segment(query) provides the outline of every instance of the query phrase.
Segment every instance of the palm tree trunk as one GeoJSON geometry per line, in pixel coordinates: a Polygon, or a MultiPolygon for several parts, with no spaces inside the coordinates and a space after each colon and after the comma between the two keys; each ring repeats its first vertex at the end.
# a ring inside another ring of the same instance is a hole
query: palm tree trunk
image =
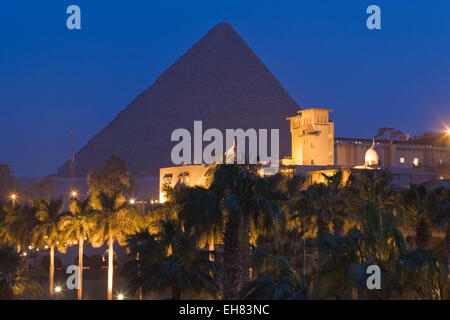
{"type": "Polygon", "coordinates": [[[446,247],[447,258],[449,265],[450,263],[450,223],[447,224],[445,239],[446,247]]]}
{"type": "Polygon", "coordinates": [[[321,216],[318,216],[317,219],[317,229],[318,233],[322,234],[326,234],[329,233],[329,229],[327,221],[321,216]]]}
{"type": "Polygon", "coordinates": [[[306,274],[307,264],[306,247],[306,231],[303,235],[303,254],[304,262],[303,269],[303,280],[306,284],[306,274]]]}
{"type": "Polygon", "coordinates": [[[175,285],[172,285],[172,299],[175,300],[181,300],[181,291],[178,285],[177,284],[173,284],[175,285]]]}
{"type": "Polygon", "coordinates": [[[240,263],[238,255],[239,253],[239,233],[238,229],[239,223],[231,216],[226,223],[224,230],[224,240],[223,257],[221,260],[221,279],[222,295],[224,300],[229,300],[237,298],[240,275],[240,263]]]}
{"type": "Polygon", "coordinates": [[[143,300],[143,284],[142,273],[140,259],[140,253],[138,252],[137,251],[136,258],[138,270],[139,286],[139,300],[143,300]]]}
{"type": "Polygon", "coordinates": [[[52,244],[50,247],[50,254],[49,273],[49,290],[50,296],[53,296],[54,290],[54,247],[52,244]]]}
{"type": "Polygon", "coordinates": [[[84,248],[83,247],[84,243],[84,239],[80,237],[79,242],[79,261],[78,265],[79,269],[78,274],[78,287],[77,298],[78,300],[82,300],[82,292],[83,272],[83,252],[84,248]]]}
{"type": "Polygon", "coordinates": [[[247,214],[244,217],[244,233],[240,245],[241,267],[241,271],[240,284],[239,288],[242,288],[250,279],[250,256],[251,252],[250,243],[250,218],[247,214]]]}
{"type": "Polygon", "coordinates": [[[383,233],[383,227],[382,214],[381,205],[380,201],[378,201],[378,205],[377,209],[379,217],[380,230],[380,234],[382,237],[383,233]]]}
{"type": "Polygon", "coordinates": [[[428,247],[428,243],[431,238],[431,232],[430,227],[426,220],[422,218],[421,220],[420,218],[416,226],[416,243],[417,249],[424,249],[428,247]]]}
{"type": "Polygon", "coordinates": [[[109,236],[108,243],[108,279],[107,298],[108,300],[112,300],[113,279],[113,258],[114,260],[113,252],[114,254],[113,248],[114,240],[112,236],[109,236]]]}
{"type": "MultiPolygon", "coordinates": [[[[213,232],[210,236],[209,240],[208,241],[208,246],[209,251],[212,252],[215,250],[215,245],[214,241],[215,241],[214,237],[214,233],[213,232]]],[[[212,253],[210,253],[209,258],[210,261],[214,261],[214,255],[212,253]]]]}

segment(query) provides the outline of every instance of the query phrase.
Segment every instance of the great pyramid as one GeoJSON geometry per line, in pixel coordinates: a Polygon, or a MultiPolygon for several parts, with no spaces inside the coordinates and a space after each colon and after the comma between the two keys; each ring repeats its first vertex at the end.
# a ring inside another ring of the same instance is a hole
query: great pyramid
{"type": "MultiPolygon", "coordinates": [[[[185,128],[193,132],[193,120],[203,120],[203,130],[210,128],[218,128],[224,133],[226,128],[256,128],[280,128],[280,155],[290,154],[290,136],[288,122],[284,119],[297,111],[297,104],[229,23],[220,23],[215,26],[172,65],[147,89],[138,96],[103,129],[90,140],[75,156],[75,173],[77,177],[82,177],[92,170],[103,165],[106,159],[112,154],[117,155],[125,160],[134,175],[159,177],[159,168],[173,165],[170,156],[172,147],[177,143],[170,141],[171,134],[174,129],[185,128]]],[[[57,172],[57,176],[70,177],[70,165],[67,161],[57,172]]]]}

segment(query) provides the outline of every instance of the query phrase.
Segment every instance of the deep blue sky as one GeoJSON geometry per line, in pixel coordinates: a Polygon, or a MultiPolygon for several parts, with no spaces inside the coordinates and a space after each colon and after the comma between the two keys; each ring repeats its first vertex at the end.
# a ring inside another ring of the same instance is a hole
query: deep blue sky
{"type": "Polygon", "coordinates": [[[301,107],[330,107],[334,109],[333,117],[336,122],[336,136],[372,137],[380,127],[394,127],[411,134],[420,134],[426,130],[441,129],[450,120],[450,0],[371,1],[277,0],[171,0],[123,1],[43,0],[39,1],[3,0],[0,5],[0,162],[9,163],[18,176],[41,176],[52,173],[70,156],[70,129],[76,132],[76,149],[80,148],[112,119],[162,72],[218,22],[229,21],[289,92],[301,107]],[[370,31],[365,27],[366,7],[371,4],[380,5],[382,13],[382,31],[370,31]],[[66,30],[66,7],[71,4],[80,5],[82,13],[82,31],[66,30]]]}

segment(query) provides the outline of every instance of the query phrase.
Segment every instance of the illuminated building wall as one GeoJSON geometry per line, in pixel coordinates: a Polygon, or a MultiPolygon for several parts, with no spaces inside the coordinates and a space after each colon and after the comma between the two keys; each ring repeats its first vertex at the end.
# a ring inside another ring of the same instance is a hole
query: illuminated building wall
{"type": "Polygon", "coordinates": [[[290,128],[292,140],[292,157],[291,163],[284,163],[292,165],[334,165],[334,124],[331,120],[329,114],[333,110],[327,109],[312,108],[298,111],[298,115],[286,119],[290,121],[290,128]]]}

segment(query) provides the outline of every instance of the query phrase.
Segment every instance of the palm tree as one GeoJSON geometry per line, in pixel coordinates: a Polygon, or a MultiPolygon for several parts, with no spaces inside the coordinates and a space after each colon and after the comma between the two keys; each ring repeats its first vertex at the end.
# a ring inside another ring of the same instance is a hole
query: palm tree
{"type": "Polygon", "coordinates": [[[209,190],[212,191],[220,206],[225,221],[223,235],[223,266],[222,270],[223,298],[228,299],[236,298],[238,293],[238,287],[249,280],[251,245],[251,233],[256,240],[257,235],[269,232],[275,229],[278,221],[282,218],[282,214],[275,202],[271,198],[274,193],[270,178],[263,178],[257,175],[255,167],[239,165],[215,165],[207,174],[210,180],[209,190]]]}
{"type": "Polygon", "coordinates": [[[0,247],[0,299],[11,299],[15,296],[22,295],[29,293],[35,296],[41,292],[42,288],[33,276],[33,274],[27,267],[27,259],[17,252],[14,246],[2,244],[0,247]]]}
{"type": "Polygon", "coordinates": [[[54,288],[54,261],[55,247],[60,251],[64,253],[65,249],[62,245],[63,239],[59,230],[59,220],[62,214],[63,200],[61,199],[55,200],[53,199],[49,200],[39,199],[35,201],[36,215],[38,222],[34,227],[32,233],[32,241],[36,246],[45,245],[50,248],[49,279],[49,290],[50,296],[53,296],[54,288]]]}
{"type": "Polygon", "coordinates": [[[379,213],[375,203],[369,202],[363,207],[360,229],[355,227],[343,236],[329,235],[317,239],[316,246],[320,246],[326,254],[322,255],[326,258],[317,276],[312,294],[313,298],[323,299],[334,298],[361,298],[366,299],[433,298],[444,299],[445,295],[448,271],[445,263],[431,251],[418,250],[408,251],[404,237],[398,227],[399,222],[394,210],[383,212],[383,227],[380,226],[379,213]],[[367,290],[366,283],[368,277],[366,270],[369,265],[376,265],[381,269],[382,283],[381,290],[367,290]]]}
{"type": "Polygon", "coordinates": [[[147,263],[151,264],[152,262],[157,261],[162,255],[158,244],[154,236],[149,233],[148,228],[144,228],[135,233],[128,236],[126,242],[126,244],[128,255],[131,259],[123,266],[121,273],[128,281],[128,289],[133,294],[139,293],[139,300],[142,300],[144,295],[143,289],[144,283],[143,264],[147,263]]]}
{"type": "Polygon", "coordinates": [[[445,234],[445,247],[447,259],[450,265],[450,204],[450,188],[438,193],[440,194],[438,201],[436,213],[433,216],[433,220],[432,222],[434,227],[439,230],[445,234]]]}
{"type": "MultiPolygon", "coordinates": [[[[395,205],[394,197],[396,194],[392,185],[392,176],[388,170],[378,171],[371,171],[367,170],[362,172],[361,177],[354,176],[350,176],[343,194],[346,205],[351,213],[354,215],[358,215],[368,203],[375,203],[376,205],[380,222],[378,227],[383,228],[382,215],[383,212],[389,212],[395,205]]],[[[363,220],[359,219],[357,222],[363,220]]],[[[384,230],[380,230],[381,233],[384,230]]]]}
{"type": "Polygon", "coordinates": [[[439,215],[441,211],[441,200],[444,190],[443,188],[439,188],[432,190],[428,189],[425,184],[416,185],[411,183],[406,191],[400,193],[400,198],[398,202],[399,207],[407,219],[408,225],[414,229],[415,235],[416,247],[419,249],[424,249],[428,247],[428,243],[432,236],[433,221],[437,215],[439,215]]]}
{"type": "Polygon", "coordinates": [[[0,240],[6,243],[17,246],[17,251],[20,252],[22,248],[32,245],[32,231],[34,227],[38,222],[36,215],[36,208],[32,206],[8,203],[3,206],[3,218],[0,222],[0,240]]]}
{"type": "Polygon", "coordinates": [[[127,235],[136,232],[143,223],[143,218],[124,198],[120,193],[116,193],[109,195],[101,191],[98,196],[98,200],[102,209],[94,215],[92,221],[94,228],[90,236],[90,239],[93,246],[100,247],[106,240],[108,247],[108,279],[107,296],[108,300],[112,300],[113,280],[113,273],[114,241],[117,240],[119,244],[124,245],[127,235]]]}
{"type": "Polygon", "coordinates": [[[331,220],[334,214],[334,210],[335,204],[332,202],[336,199],[329,193],[330,189],[325,184],[321,183],[322,184],[313,184],[308,189],[301,192],[301,196],[295,205],[295,209],[298,213],[291,218],[295,219],[299,219],[305,222],[309,225],[315,225],[317,229],[317,234],[325,234],[330,233],[330,228],[331,220]]]}
{"type": "Polygon", "coordinates": [[[78,243],[79,251],[78,265],[79,269],[78,278],[78,289],[77,296],[78,300],[82,300],[83,263],[83,251],[85,239],[87,238],[92,228],[93,210],[90,203],[90,199],[86,198],[85,200],[81,201],[76,198],[74,198],[71,204],[70,209],[71,212],[63,215],[59,222],[59,228],[64,235],[64,237],[78,243]]]}
{"type": "Polygon", "coordinates": [[[128,287],[130,291],[135,293],[143,286],[143,293],[154,292],[163,294],[170,290],[172,299],[179,300],[185,295],[194,294],[201,297],[206,296],[217,297],[218,288],[216,283],[214,262],[210,261],[208,253],[198,248],[198,239],[183,228],[180,220],[168,220],[162,219],[160,228],[161,232],[156,235],[151,235],[148,230],[143,230],[128,237],[127,244],[131,259],[124,266],[122,272],[128,280],[128,287]],[[138,261],[133,258],[139,253],[140,260],[138,261]]]}
{"type": "MultiPolygon", "coordinates": [[[[215,243],[219,243],[221,239],[223,228],[223,213],[220,207],[220,202],[212,191],[202,187],[196,186],[188,189],[183,200],[184,204],[179,213],[178,217],[182,222],[185,228],[196,235],[200,238],[200,247],[203,247],[203,243],[208,243],[208,250],[210,253],[210,260],[214,262],[215,243]]],[[[178,197],[168,197],[171,199],[178,197]]],[[[172,192],[176,192],[176,188],[172,192]]]]}
{"type": "Polygon", "coordinates": [[[267,300],[302,299],[306,299],[306,290],[304,282],[300,278],[296,271],[283,259],[272,255],[269,255],[264,259],[262,272],[260,276],[246,284],[241,290],[239,294],[241,299],[258,300],[262,299],[267,300]]]}

